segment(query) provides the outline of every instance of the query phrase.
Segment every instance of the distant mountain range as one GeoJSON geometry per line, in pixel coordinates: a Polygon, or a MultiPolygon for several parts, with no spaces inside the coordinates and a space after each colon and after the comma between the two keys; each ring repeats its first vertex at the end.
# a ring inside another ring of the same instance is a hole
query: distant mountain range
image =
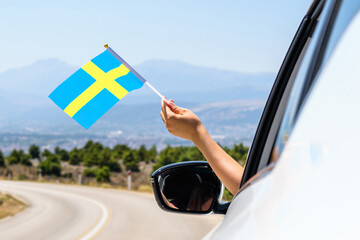
{"type": "MultiPolygon", "coordinates": [[[[54,88],[79,68],[55,59],[39,60],[31,65],[6,71],[0,74],[0,113],[0,144],[7,144],[1,138],[7,134],[41,134],[59,136],[78,134],[82,136],[97,136],[124,139],[130,136],[134,137],[171,138],[164,127],[159,116],[160,108],[160,98],[152,92],[146,86],[129,94],[87,131],[60,110],[48,97],[54,88]]],[[[134,67],[138,72],[162,93],[169,98],[173,98],[177,104],[191,109],[198,114],[211,133],[215,135],[221,139],[225,137],[232,138],[244,138],[251,139],[260,116],[266,99],[275,77],[274,73],[242,73],[195,66],[176,61],[152,60],[134,67]]]]}

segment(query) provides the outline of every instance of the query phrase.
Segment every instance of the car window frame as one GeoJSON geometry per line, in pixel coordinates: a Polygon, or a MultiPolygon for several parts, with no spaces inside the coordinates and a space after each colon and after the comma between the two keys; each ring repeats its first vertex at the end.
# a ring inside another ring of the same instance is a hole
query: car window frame
{"type": "MultiPolygon", "coordinates": [[[[343,0],[339,1],[334,1],[332,8],[332,13],[328,19],[328,23],[321,33],[323,41],[316,45],[313,55],[309,64],[309,68],[306,73],[306,75],[303,79],[303,84],[295,96],[295,101],[289,102],[288,107],[290,110],[286,111],[283,118],[283,122],[280,127],[277,139],[274,143],[274,148],[280,149],[286,145],[286,141],[282,140],[284,132],[286,133],[288,138],[290,136],[299,116],[312,89],[323,69],[326,65],[335,49],[335,47],[339,41],[342,35],[349,25],[352,19],[360,10],[360,3],[343,0]]],[[[281,149],[278,154],[281,155],[281,149]]]]}
{"type": "MultiPolygon", "coordinates": [[[[286,55],[275,81],[266,104],[262,115],[249,152],[240,186],[240,189],[256,174],[260,171],[259,166],[269,137],[270,131],[273,125],[281,100],[284,96],[284,93],[294,69],[302,51],[306,44],[309,34],[312,35],[312,24],[315,24],[317,20],[312,17],[316,12],[318,8],[324,5],[325,1],[319,0],[317,1],[313,1],[307,13],[300,24],[298,29],[286,55]]],[[[325,22],[323,27],[326,28],[329,18],[332,14],[335,6],[331,6],[327,12],[323,12],[325,22]]],[[[277,132],[277,128],[276,133],[271,135],[271,148],[276,140],[277,132]]],[[[276,123],[280,126],[282,117],[276,123]]],[[[267,158],[268,160],[270,158],[271,152],[269,152],[267,158]]],[[[330,4],[336,3],[336,1],[331,1],[329,0],[330,4]]]]}

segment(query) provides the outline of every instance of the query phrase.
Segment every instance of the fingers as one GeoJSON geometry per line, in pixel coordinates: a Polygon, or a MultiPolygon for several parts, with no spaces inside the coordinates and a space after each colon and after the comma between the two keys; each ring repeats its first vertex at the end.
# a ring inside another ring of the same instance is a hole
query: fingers
{"type": "Polygon", "coordinates": [[[161,110],[160,115],[164,123],[166,124],[166,120],[165,120],[163,112],[161,110]]]}
{"type": "Polygon", "coordinates": [[[171,99],[169,100],[169,104],[167,104],[167,105],[171,111],[175,113],[176,114],[183,114],[185,110],[185,109],[182,108],[177,106],[174,102],[173,99],[171,99]]]}

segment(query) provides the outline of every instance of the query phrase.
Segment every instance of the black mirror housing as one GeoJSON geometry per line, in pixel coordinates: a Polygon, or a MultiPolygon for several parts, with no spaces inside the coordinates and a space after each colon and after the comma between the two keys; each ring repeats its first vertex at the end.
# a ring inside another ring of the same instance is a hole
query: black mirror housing
{"type": "Polygon", "coordinates": [[[221,202],[222,194],[223,196],[224,187],[211,168],[209,164],[205,161],[191,161],[189,162],[184,162],[167,165],[155,171],[152,175],[151,180],[154,192],[155,198],[160,208],[166,211],[181,213],[202,214],[216,213],[225,214],[230,203],[226,202],[221,202]]]}

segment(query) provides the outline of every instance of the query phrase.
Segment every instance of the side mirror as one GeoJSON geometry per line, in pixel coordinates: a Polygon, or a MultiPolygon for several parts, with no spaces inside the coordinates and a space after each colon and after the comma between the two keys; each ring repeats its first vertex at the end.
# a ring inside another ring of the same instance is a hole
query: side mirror
{"type": "Polygon", "coordinates": [[[160,208],[166,211],[185,213],[205,214],[216,213],[225,214],[230,203],[228,202],[221,202],[224,187],[213,171],[208,163],[204,161],[192,161],[172,164],[162,167],[154,172],[151,179],[156,200],[160,208]]]}

